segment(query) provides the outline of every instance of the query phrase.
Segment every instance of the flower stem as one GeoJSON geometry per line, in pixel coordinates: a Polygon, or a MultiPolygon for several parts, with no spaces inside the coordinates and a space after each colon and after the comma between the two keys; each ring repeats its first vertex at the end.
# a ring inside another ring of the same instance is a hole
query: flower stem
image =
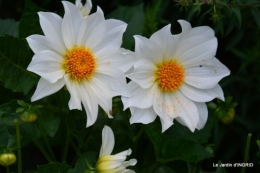
{"type": "Polygon", "coordinates": [[[66,140],[63,154],[62,159],[62,161],[66,161],[69,147],[70,138],[70,134],[67,130],[66,140]]]}
{"type": "Polygon", "coordinates": [[[49,152],[50,153],[53,160],[56,161],[56,158],[54,153],[50,145],[48,138],[45,136],[43,136],[44,143],[45,143],[49,152]]]}
{"type": "Polygon", "coordinates": [[[6,166],[6,172],[9,173],[10,173],[9,166],[6,166]]]}
{"type": "MultiPolygon", "coordinates": [[[[247,137],[246,149],[245,152],[244,163],[246,163],[249,159],[249,152],[250,148],[251,138],[252,134],[250,132],[247,137]]],[[[246,167],[243,167],[241,171],[241,173],[245,173],[246,167]]]]}
{"type": "Polygon", "coordinates": [[[51,162],[49,163],[53,162],[49,155],[47,153],[44,147],[43,148],[41,144],[40,146],[40,144],[37,140],[33,139],[32,140],[34,143],[42,153],[48,162],[51,162]]]}
{"type": "Polygon", "coordinates": [[[22,164],[21,160],[22,162],[21,155],[21,145],[20,132],[20,128],[18,122],[17,118],[16,120],[15,118],[13,122],[14,123],[16,130],[17,145],[18,151],[17,149],[18,161],[18,173],[22,173],[22,164]]]}

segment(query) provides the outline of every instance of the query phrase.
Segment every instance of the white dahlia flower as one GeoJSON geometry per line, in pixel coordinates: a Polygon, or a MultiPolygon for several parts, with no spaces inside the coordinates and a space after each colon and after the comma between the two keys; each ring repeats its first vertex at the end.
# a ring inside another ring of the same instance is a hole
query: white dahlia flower
{"type": "Polygon", "coordinates": [[[69,109],[75,109],[82,110],[81,102],[87,114],[87,127],[91,125],[96,121],[98,112],[98,106],[99,104],[111,119],[110,112],[112,108],[112,97],[119,95],[130,96],[130,91],[126,89],[126,80],[124,76],[124,72],[130,69],[134,60],[131,52],[120,49],[122,41],[122,36],[128,24],[118,20],[105,20],[102,10],[98,7],[97,12],[90,15],[85,19],[76,6],[70,2],[62,1],[63,5],[65,9],[65,13],[63,18],[53,13],[47,12],[39,12],[40,22],[44,35],[32,35],[26,38],[31,48],[35,54],[27,69],[41,76],[35,92],[30,101],[35,101],[59,91],[65,84],[71,96],[69,103],[69,109]]]}
{"type": "Polygon", "coordinates": [[[83,5],[81,1],[83,0],[76,0],[75,4],[78,9],[79,9],[85,19],[87,16],[88,16],[92,8],[92,1],[90,0],[86,0],[86,2],[84,6],[83,5]]]}
{"type": "Polygon", "coordinates": [[[112,151],[114,147],[115,141],[113,132],[110,127],[106,126],[103,128],[102,135],[102,144],[100,152],[99,158],[96,165],[96,172],[99,173],[135,173],[135,171],[127,169],[125,168],[129,166],[133,166],[137,163],[137,159],[130,159],[129,161],[125,161],[127,156],[131,154],[131,149],[124,151],[114,155],[111,155],[112,151]]]}
{"type": "Polygon", "coordinates": [[[193,133],[196,128],[199,129],[203,128],[207,120],[208,112],[205,102],[211,101],[212,99],[217,98],[224,100],[223,92],[218,83],[222,78],[230,74],[230,71],[218,60],[214,57],[216,53],[217,45],[217,40],[212,29],[206,26],[192,28],[190,24],[183,20],[178,20],[182,28],[182,33],[177,35],[172,35],[170,29],[171,25],[166,26],[152,35],[150,39],[140,36],[134,36],[135,40],[135,47],[136,61],[134,65],[134,72],[127,76],[132,80],[127,87],[132,90],[132,97],[122,97],[125,109],[130,108],[131,114],[130,123],[140,123],[147,124],[155,120],[157,114],[160,118],[162,127],[162,132],[169,128],[173,123],[174,118],[180,123],[188,127],[193,133]]]}

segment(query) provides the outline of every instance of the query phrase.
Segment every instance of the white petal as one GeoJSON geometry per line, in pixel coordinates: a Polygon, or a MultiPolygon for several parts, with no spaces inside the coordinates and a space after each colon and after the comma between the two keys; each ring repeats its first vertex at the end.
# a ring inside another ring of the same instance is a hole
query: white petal
{"type": "Polygon", "coordinates": [[[64,47],[62,47],[56,42],[52,40],[54,39],[48,39],[50,38],[40,35],[32,35],[26,38],[26,39],[30,47],[33,51],[35,54],[41,51],[46,50],[50,50],[60,54],[62,57],[65,53],[65,51],[64,47]]]}
{"type": "Polygon", "coordinates": [[[84,20],[82,15],[77,7],[73,4],[67,1],[62,1],[65,11],[65,12],[62,24],[62,31],[63,39],[65,44],[68,49],[72,49],[76,44],[76,40],[79,30],[79,28],[84,20]]]}
{"type": "Polygon", "coordinates": [[[173,126],[173,120],[177,115],[175,112],[176,109],[175,106],[171,101],[172,100],[171,95],[173,94],[169,95],[164,93],[160,93],[155,95],[153,101],[153,107],[155,112],[160,118],[162,126],[162,132],[163,132],[168,129],[172,124],[173,126]]]}
{"type": "Polygon", "coordinates": [[[85,16],[89,14],[92,8],[92,1],[91,0],[87,0],[82,10],[83,15],[85,16]]]}
{"type": "Polygon", "coordinates": [[[97,99],[88,82],[87,81],[79,83],[79,91],[81,100],[87,114],[87,123],[86,127],[88,127],[94,124],[97,118],[98,114],[98,103],[97,99]]]}
{"type": "Polygon", "coordinates": [[[35,54],[31,62],[27,68],[27,70],[28,70],[35,73],[39,75],[49,82],[51,83],[55,83],[58,80],[62,78],[65,72],[64,71],[62,67],[62,60],[63,58],[58,54],[54,52],[47,50],[35,54]]]}
{"type": "Polygon", "coordinates": [[[138,61],[134,64],[134,72],[126,76],[129,78],[133,81],[140,85],[143,88],[148,88],[152,86],[150,85],[153,85],[156,78],[155,73],[155,72],[157,68],[150,62],[143,59],[138,61]]]}
{"type": "Polygon", "coordinates": [[[82,2],[80,1],[82,0],[76,0],[75,4],[77,8],[81,9],[83,6],[82,2]]]}
{"type": "Polygon", "coordinates": [[[202,103],[194,102],[197,107],[199,114],[199,121],[197,125],[196,129],[200,130],[201,129],[204,127],[207,121],[208,115],[208,111],[207,107],[205,103],[202,103]]]}
{"type": "Polygon", "coordinates": [[[97,8],[97,12],[90,15],[83,21],[79,29],[79,32],[78,32],[76,44],[79,45],[85,46],[86,42],[89,37],[90,34],[95,27],[105,20],[103,12],[98,6],[97,8]]]}
{"type": "Polygon", "coordinates": [[[191,27],[190,23],[184,20],[178,20],[179,24],[180,24],[182,29],[182,33],[180,33],[184,36],[186,36],[190,31],[192,27],[191,27]]]}
{"type": "Polygon", "coordinates": [[[180,91],[188,98],[194,101],[199,102],[207,102],[213,100],[214,98],[218,98],[222,100],[224,100],[224,97],[223,92],[221,88],[218,84],[214,87],[210,89],[199,89],[184,83],[180,88],[180,91]]]}
{"type": "Polygon", "coordinates": [[[177,42],[176,38],[171,34],[171,25],[169,24],[153,34],[150,39],[155,42],[157,42],[159,46],[162,51],[163,54],[160,56],[164,56],[162,57],[167,60],[169,59],[172,59],[175,54],[177,46],[178,45],[177,42]]]}
{"type": "Polygon", "coordinates": [[[50,39],[54,40],[57,44],[64,49],[65,49],[65,45],[64,44],[62,35],[61,31],[62,25],[62,18],[54,13],[46,12],[38,12],[38,13],[40,20],[40,24],[45,36],[50,39]]]}
{"type": "Polygon", "coordinates": [[[109,89],[105,84],[105,83],[96,78],[92,77],[91,80],[90,82],[89,80],[89,84],[92,89],[92,90],[94,93],[98,102],[98,103],[107,114],[110,118],[113,118],[111,114],[110,116],[110,113],[112,109],[112,96],[109,89]]]}
{"type": "Polygon", "coordinates": [[[99,157],[106,156],[111,154],[114,147],[115,142],[114,135],[114,134],[112,130],[110,127],[105,125],[105,126],[102,131],[102,144],[99,157]]]}
{"type": "Polygon", "coordinates": [[[152,62],[153,64],[160,63],[162,62],[163,58],[163,53],[161,49],[160,51],[160,46],[158,45],[159,43],[153,41],[141,36],[136,35],[134,36],[135,42],[135,48],[136,58],[137,60],[141,59],[145,59],[148,61],[152,62]]]}
{"type": "Polygon", "coordinates": [[[82,110],[80,95],[79,89],[78,82],[74,80],[73,81],[67,73],[65,76],[64,74],[65,83],[66,81],[66,86],[70,94],[69,107],[70,110],[75,109],[82,110]]]}
{"type": "Polygon", "coordinates": [[[176,113],[178,113],[178,117],[175,119],[181,123],[185,124],[193,133],[199,121],[199,114],[198,109],[194,102],[190,100],[183,95],[178,91],[177,90],[174,94],[174,97],[173,102],[174,102],[177,109],[176,113]]]}
{"type": "Polygon", "coordinates": [[[191,29],[187,35],[187,37],[189,37],[197,35],[203,35],[209,37],[214,37],[215,34],[213,29],[207,26],[198,26],[200,27],[195,27],[191,29]]]}
{"type": "Polygon", "coordinates": [[[125,72],[130,69],[133,65],[134,63],[134,53],[130,51],[124,50],[123,50],[124,52],[121,51],[121,49],[109,49],[111,50],[106,49],[106,50],[100,52],[94,55],[97,59],[97,63],[102,66],[105,66],[113,68],[118,68],[122,71],[125,72]]]}
{"type": "Polygon", "coordinates": [[[42,78],[40,78],[39,82],[38,82],[36,90],[31,99],[32,102],[38,100],[42,98],[50,95],[56,92],[62,88],[64,86],[65,82],[63,78],[58,80],[56,83],[50,83],[44,79],[42,78]]]}
{"type": "Polygon", "coordinates": [[[103,66],[102,68],[98,68],[95,73],[94,76],[104,82],[111,91],[112,97],[120,95],[128,97],[131,96],[131,92],[127,89],[126,80],[126,79],[122,71],[118,69],[106,68],[103,66]]]}
{"type": "Polygon", "coordinates": [[[134,107],[130,107],[131,113],[130,124],[137,123],[148,124],[154,121],[155,120],[157,115],[156,114],[153,108],[153,107],[148,108],[144,109],[142,109],[134,107]]]}
{"type": "Polygon", "coordinates": [[[224,77],[229,75],[231,73],[230,72],[225,65],[224,65],[215,58],[213,58],[213,59],[200,67],[199,66],[197,67],[189,68],[185,70],[185,82],[188,84],[193,86],[197,88],[204,89],[208,89],[212,88],[217,85],[218,82],[224,77]]]}
{"type": "Polygon", "coordinates": [[[124,164],[125,167],[132,166],[136,165],[137,161],[136,159],[130,159],[129,161],[125,161],[124,164]]]}
{"type": "Polygon", "coordinates": [[[120,47],[122,43],[122,37],[124,32],[125,32],[127,25],[127,24],[119,20],[110,19],[102,22],[94,28],[90,34],[88,40],[87,38],[85,46],[91,48],[94,54],[96,54],[100,51],[102,51],[106,49],[120,48],[120,47]]]}
{"type": "Polygon", "coordinates": [[[211,60],[215,56],[217,48],[217,41],[216,37],[195,36],[194,36],[193,36],[182,41],[178,48],[178,49],[175,56],[184,67],[185,68],[193,67],[199,65],[204,64],[209,60],[211,60]]]}
{"type": "Polygon", "coordinates": [[[199,120],[199,114],[196,105],[192,101],[188,99],[178,91],[176,91],[172,93],[162,93],[158,98],[154,99],[154,101],[153,106],[155,111],[161,119],[161,122],[163,119],[162,126],[164,122],[165,123],[165,127],[169,127],[171,125],[172,119],[176,118],[176,120],[181,119],[183,120],[190,129],[192,131],[194,131],[196,127],[199,120]]]}
{"type": "Polygon", "coordinates": [[[157,86],[155,85],[150,88],[146,89],[141,88],[141,87],[134,82],[131,81],[131,82],[127,84],[128,89],[132,91],[132,96],[130,97],[122,97],[122,101],[124,105],[124,110],[128,108],[129,107],[137,107],[142,109],[151,107],[153,102],[154,97],[157,93],[157,86]]]}

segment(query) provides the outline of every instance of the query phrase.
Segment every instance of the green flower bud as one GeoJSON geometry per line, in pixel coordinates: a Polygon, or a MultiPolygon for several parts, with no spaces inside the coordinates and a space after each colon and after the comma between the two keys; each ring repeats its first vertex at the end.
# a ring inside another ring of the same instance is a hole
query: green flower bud
{"type": "Polygon", "coordinates": [[[14,153],[3,153],[1,154],[0,155],[0,165],[4,166],[8,166],[13,164],[14,162],[15,164],[16,158],[16,157],[14,153]]]}

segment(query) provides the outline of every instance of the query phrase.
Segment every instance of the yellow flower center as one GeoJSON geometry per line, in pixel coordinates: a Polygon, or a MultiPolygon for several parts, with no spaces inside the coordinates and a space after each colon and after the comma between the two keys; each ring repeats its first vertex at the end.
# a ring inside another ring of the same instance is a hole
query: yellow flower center
{"type": "Polygon", "coordinates": [[[96,66],[95,58],[90,49],[87,49],[83,47],[74,47],[74,48],[66,53],[64,60],[64,66],[67,74],[68,72],[72,78],[78,81],[89,79],[95,70],[96,66]]]}
{"type": "Polygon", "coordinates": [[[173,61],[168,61],[163,63],[159,65],[157,70],[156,71],[156,75],[158,83],[159,86],[162,91],[167,92],[171,92],[175,91],[181,86],[183,82],[185,77],[184,72],[184,70],[181,64],[180,64],[175,60],[173,61]]]}

